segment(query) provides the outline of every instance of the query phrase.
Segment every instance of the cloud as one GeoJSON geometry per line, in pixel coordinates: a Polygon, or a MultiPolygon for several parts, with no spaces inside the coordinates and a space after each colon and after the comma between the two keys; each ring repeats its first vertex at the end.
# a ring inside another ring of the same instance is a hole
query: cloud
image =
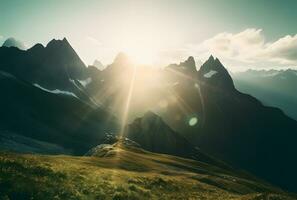
{"type": "Polygon", "coordinates": [[[267,46],[263,53],[263,56],[279,62],[283,64],[296,64],[297,62],[297,34],[293,36],[288,35],[279,39],[273,43],[267,45],[267,46]]]}
{"type": "Polygon", "coordinates": [[[93,37],[89,36],[87,36],[86,39],[86,41],[92,45],[99,46],[103,45],[102,44],[100,41],[93,37]]]}
{"type": "Polygon", "coordinates": [[[173,49],[162,49],[157,52],[157,56],[158,60],[157,64],[160,66],[164,66],[173,63],[178,63],[182,61],[183,59],[187,59],[189,56],[190,55],[186,48],[177,48],[173,49]]]}
{"type": "Polygon", "coordinates": [[[220,33],[211,38],[206,40],[200,44],[196,45],[195,49],[202,49],[204,52],[204,54],[212,54],[229,63],[233,63],[233,65],[254,66],[275,65],[273,66],[297,65],[297,34],[293,36],[289,35],[280,38],[275,41],[271,42],[267,42],[264,34],[263,33],[262,29],[258,29],[250,28],[238,33],[230,33],[226,32],[220,33]]]}
{"type": "Polygon", "coordinates": [[[216,55],[225,57],[230,58],[243,60],[248,61],[252,57],[256,56],[259,50],[264,47],[265,39],[263,35],[261,34],[262,30],[261,29],[255,30],[257,29],[246,29],[246,30],[236,34],[228,33],[221,33],[203,42],[203,45],[211,52],[216,55]]]}

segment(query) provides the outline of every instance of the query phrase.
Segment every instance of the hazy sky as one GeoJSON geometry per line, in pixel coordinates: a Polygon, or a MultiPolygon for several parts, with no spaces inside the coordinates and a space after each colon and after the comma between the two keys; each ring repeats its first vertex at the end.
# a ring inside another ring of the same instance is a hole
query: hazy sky
{"type": "Polygon", "coordinates": [[[249,67],[284,67],[297,65],[297,28],[296,24],[297,14],[297,1],[293,0],[180,0],[92,0],[85,1],[71,0],[52,0],[48,1],[38,0],[0,0],[0,43],[12,36],[24,42],[28,48],[37,42],[45,45],[53,38],[61,39],[65,36],[86,64],[91,64],[96,57],[105,64],[110,63],[118,51],[125,51],[140,62],[162,65],[172,62],[178,62],[192,54],[197,60],[204,61],[211,53],[218,57],[231,69],[241,69],[249,67]]]}

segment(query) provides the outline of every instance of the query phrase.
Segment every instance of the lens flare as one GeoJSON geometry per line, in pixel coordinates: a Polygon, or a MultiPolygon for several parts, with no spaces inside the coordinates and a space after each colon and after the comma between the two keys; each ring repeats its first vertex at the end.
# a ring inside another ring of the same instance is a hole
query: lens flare
{"type": "Polygon", "coordinates": [[[191,126],[195,126],[198,122],[198,119],[196,117],[192,117],[189,121],[189,125],[191,126]]]}

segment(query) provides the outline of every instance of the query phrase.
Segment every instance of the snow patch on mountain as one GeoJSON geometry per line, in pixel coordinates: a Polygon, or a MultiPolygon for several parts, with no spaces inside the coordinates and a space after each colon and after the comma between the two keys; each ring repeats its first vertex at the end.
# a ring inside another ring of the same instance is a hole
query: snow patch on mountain
{"type": "Polygon", "coordinates": [[[78,80],[82,86],[83,85],[85,87],[92,82],[92,78],[90,77],[84,80],[78,80]]]}
{"type": "Polygon", "coordinates": [[[43,87],[36,83],[32,84],[36,87],[37,87],[47,92],[56,94],[60,94],[65,95],[72,96],[76,98],[78,98],[74,93],[67,91],[60,90],[58,89],[50,90],[43,87]]]}
{"type": "Polygon", "coordinates": [[[210,71],[204,74],[203,76],[206,78],[211,78],[213,75],[218,73],[218,72],[214,70],[210,70],[210,71]]]}

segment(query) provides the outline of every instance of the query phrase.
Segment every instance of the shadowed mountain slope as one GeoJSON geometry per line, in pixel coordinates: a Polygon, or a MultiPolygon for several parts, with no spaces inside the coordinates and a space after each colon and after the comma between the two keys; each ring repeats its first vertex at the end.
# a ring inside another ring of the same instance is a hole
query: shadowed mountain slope
{"type": "Polygon", "coordinates": [[[199,76],[200,88],[204,104],[203,105],[204,120],[199,129],[196,139],[196,144],[203,150],[236,166],[249,170],[253,173],[281,186],[295,190],[296,188],[294,183],[297,176],[295,169],[297,165],[297,160],[294,155],[297,153],[295,142],[297,138],[297,122],[284,114],[280,109],[263,106],[258,100],[251,96],[238,92],[234,87],[233,82],[229,74],[218,60],[215,63],[211,57],[199,70],[199,76]],[[205,73],[212,70],[218,71],[210,77],[205,77],[205,73]]]}
{"type": "Polygon", "coordinates": [[[0,47],[0,70],[5,71],[21,79],[28,81],[32,83],[37,83],[49,89],[56,89],[57,84],[61,86],[68,83],[70,79],[85,79],[85,74],[86,68],[84,64],[73,49],[65,38],[62,40],[56,40],[54,39],[47,44],[45,48],[42,44],[37,44],[25,51],[23,51],[13,47],[0,47]]]}
{"type": "Polygon", "coordinates": [[[143,117],[135,119],[131,124],[127,125],[126,130],[124,136],[136,142],[144,149],[153,152],[179,156],[193,159],[205,162],[226,168],[231,168],[224,163],[214,159],[200,151],[198,147],[190,143],[184,136],[170,128],[159,116],[154,113],[149,111],[150,112],[145,113],[143,117]]]}
{"type": "Polygon", "coordinates": [[[100,108],[91,107],[72,95],[62,94],[54,94],[35,87],[28,83],[18,80],[13,76],[4,72],[0,72],[0,90],[2,94],[0,101],[1,112],[0,119],[0,131],[4,134],[16,134],[35,139],[40,141],[52,143],[71,150],[75,154],[84,154],[90,148],[97,145],[104,136],[105,132],[112,132],[116,131],[118,126],[116,120],[112,115],[100,108]]]}
{"type": "Polygon", "coordinates": [[[63,40],[56,40],[54,39],[48,43],[45,47],[41,44],[37,44],[26,50],[21,50],[15,47],[8,47],[4,46],[0,47],[0,70],[11,74],[15,76],[19,79],[24,80],[33,84],[37,84],[47,89],[52,90],[58,89],[73,92],[76,96],[89,103],[93,103],[86,94],[82,87],[78,86],[78,80],[86,80],[89,72],[88,69],[81,60],[69,43],[65,37],[63,40]]]}

